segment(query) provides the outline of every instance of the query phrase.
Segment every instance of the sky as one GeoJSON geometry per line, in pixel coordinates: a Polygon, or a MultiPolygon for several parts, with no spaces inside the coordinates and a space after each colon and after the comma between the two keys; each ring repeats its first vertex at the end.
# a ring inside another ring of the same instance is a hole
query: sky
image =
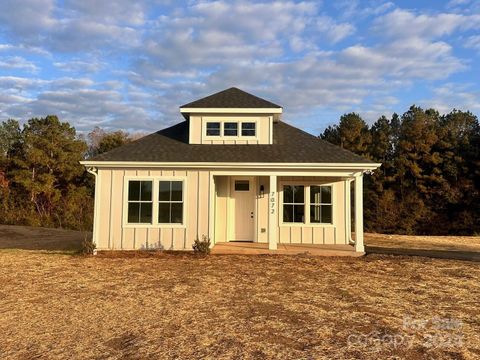
{"type": "Polygon", "coordinates": [[[152,132],[182,121],[178,106],[218,91],[234,86],[283,106],[284,121],[318,135],[326,126],[337,123],[342,113],[357,112],[371,125],[381,114],[404,113],[412,103],[426,108],[433,107],[443,113],[455,108],[480,113],[480,0],[412,1],[262,1],[74,0],[0,0],[0,121],[12,118],[22,120],[54,114],[74,125],[81,132],[89,132],[95,125],[110,130],[122,129],[132,132],[152,132]]]}

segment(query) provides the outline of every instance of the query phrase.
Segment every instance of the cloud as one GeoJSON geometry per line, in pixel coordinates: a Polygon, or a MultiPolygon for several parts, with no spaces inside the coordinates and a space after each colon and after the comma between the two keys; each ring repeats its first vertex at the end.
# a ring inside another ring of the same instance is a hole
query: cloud
{"type": "Polygon", "coordinates": [[[29,61],[22,57],[18,56],[0,57],[0,69],[9,70],[22,70],[33,73],[38,72],[39,69],[33,62],[29,61]]]}
{"type": "Polygon", "coordinates": [[[384,36],[395,38],[418,37],[428,39],[432,39],[451,34],[457,30],[480,29],[480,14],[470,15],[466,15],[450,13],[444,13],[433,15],[422,14],[418,15],[410,11],[401,9],[396,9],[393,11],[380,17],[374,23],[375,29],[384,36]]]}
{"type": "Polygon", "coordinates": [[[432,98],[421,100],[420,103],[427,107],[431,107],[436,109],[443,113],[449,113],[452,109],[467,110],[475,112],[480,112],[480,90],[476,89],[473,84],[465,84],[447,83],[443,85],[432,89],[433,94],[432,98]]]}
{"type": "Polygon", "coordinates": [[[480,35],[474,35],[469,37],[468,37],[465,42],[464,45],[466,48],[470,48],[476,50],[480,52],[480,35]]]}

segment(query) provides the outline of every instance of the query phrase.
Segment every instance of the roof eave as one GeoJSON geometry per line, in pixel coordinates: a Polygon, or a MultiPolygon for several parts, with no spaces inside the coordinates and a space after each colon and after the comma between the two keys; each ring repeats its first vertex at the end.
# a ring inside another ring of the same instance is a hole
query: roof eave
{"type": "Polygon", "coordinates": [[[188,114],[196,113],[239,113],[260,114],[281,114],[283,110],[280,106],[280,108],[208,108],[186,107],[180,107],[180,113],[190,113],[188,114]]]}
{"type": "Polygon", "coordinates": [[[263,169],[316,170],[344,170],[371,171],[380,167],[382,163],[283,163],[279,162],[263,163],[207,162],[159,162],[125,161],[111,161],[89,160],[79,162],[84,166],[107,167],[142,168],[156,167],[175,168],[200,168],[233,169],[263,169]]]}

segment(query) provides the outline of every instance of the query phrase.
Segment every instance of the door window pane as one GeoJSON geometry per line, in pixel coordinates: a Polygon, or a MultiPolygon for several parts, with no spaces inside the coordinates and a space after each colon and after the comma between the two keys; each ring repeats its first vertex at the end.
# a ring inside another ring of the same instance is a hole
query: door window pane
{"type": "Polygon", "coordinates": [[[247,180],[236,180],[235,183],[235,191],[249,191],[249,181],[247,180]]]}

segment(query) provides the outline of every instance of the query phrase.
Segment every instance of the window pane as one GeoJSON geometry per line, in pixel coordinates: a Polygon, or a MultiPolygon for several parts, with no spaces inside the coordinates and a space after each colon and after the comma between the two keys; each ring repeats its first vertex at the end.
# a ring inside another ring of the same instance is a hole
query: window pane
{"type": "Polygon", "coordinates": [[[304,203],[304,186],[293,186],[293,195],[294,203],[304,203]]]}
{"type": "Polygon", "coordinates": [[[246,123],[242,123],[242,136],[255,136],[256,128],[256,123],[252,122],[244,122],[246,123]]]}
{"type": "Polygon", "coordinates": [[[183,203],[172,203],[171,206],[171,223],[183,223],[183,203]]]}
{"type": "Polygon", "coordinates": [[[170,201],[170,188],[171,182],[169,181],[160,181],[159,184],[159,201],[170,201]]]}
{"type": "Polygon", "coordinates": [[[235,122],[226,122],[224,125],[224,136],[237,136],[238,132],[238,124],[235,122]]]}
{"type": "Polygon", "coordinates": [[[141,196],[141,200],[144,201],[152,201],[152,182],[150,181],[141,181],[140,188],[141,196]]]}
{"type": "Polygon", "coordinates": [[[322,186],[321,189],[321,202],[324,203],[328,204],[331,203],[331,186],[322,186]]]}
{"type": "Polygon", "coordinates": [[[310,189],[310,203],[315,204],[321,203],[320,202],[320,186],[311,186],[310,189]]]}
{"type": "Polygon", "coordinates": [[[313,223],[320,223],[321,221],[320,212],[321,210],[319,205],[311,205],[310,208],[310,222],[313,223]]]}
{"type": "Polygon", "coordinates": [[[294,214],[294,222],[304,222],[304,205],[294,205],[294,210],[293,208],[294,214]]]}
{"type": "Polygon", "coordinates": [[[236,180],[235,183],[235,191],[249,191],[249,181],[247,180],[236,180]]]}
{"type": "Polygon", "coordinates": [[[133,200],[140,200],[140,181],[129,181],[129,189],[128,200],[132,201],[133,200]]]}
{"type": "Polygon", "coordinates": [[[286,203],[293,203],[293,187],[288,185],[285,185],[283,188],[283,202],[286,203]]]}
{"type": "Polygon", "coordinates": [[[283,205],[283,221],[284,223],[293,222],[293,205],[283,205]]]}
{"type": "Polygon", "coordinates": [[[139,223],[140,220],[139,215],[139,203],[129,203],[128,206],[128,223],[139,223]]]}
{"type": "Polygon", "coordinates": [[[171,184],[171,192],[172,190],[171,196],[171,200],[174,201],[182,201],[182,182],[180,181],[172,181],[171,184]]]}
{"type": "Polygon", "coordinates": [[[161,223],[170,223],[170,203],[159,203],[158,212],[158,222],[161,223]]]}
{"type": "Polygon", "coordinates": [[[207,122],[206,128],[206,132],[207,136],[219,136],[220,134],[220,122],[207,122]]]}
{"type": "Polygon", "coordinates": [[[321,208],[321,222],[324,223],[332,223],[332,205],[322,205],[321,208]]]}
{"type": "Polygon", "coordinates": [[[143,223],[152,223],[152,203],[140,203],[140,222],[143,223]]]}

